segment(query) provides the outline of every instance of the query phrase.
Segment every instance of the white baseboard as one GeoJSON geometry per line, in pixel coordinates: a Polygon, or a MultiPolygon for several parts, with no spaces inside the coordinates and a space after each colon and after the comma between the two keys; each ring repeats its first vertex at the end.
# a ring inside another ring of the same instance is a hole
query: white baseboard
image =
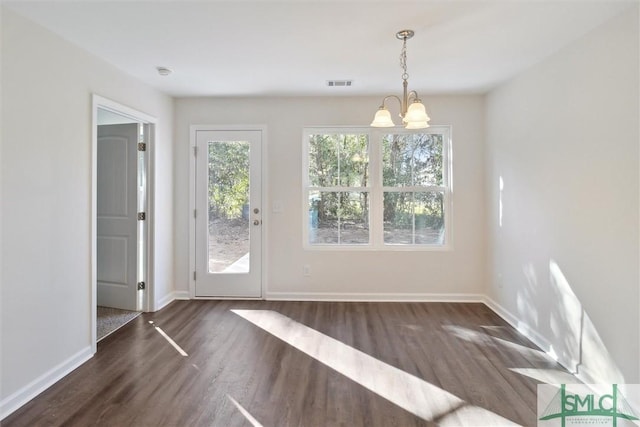
{"type": "Polygon", "coordinates": [[[283,301],[330,301],[353,302],[475,302],[480,303],[484,302],[484,296],[480,294],[450,294],[428,293],[322,293],[303,292],[299,293],[279,292],[268,292],[264,295],[266,300],[283,301]]]}
{"type": "Polygon", "coordinates": [[[548,340],[541,335],[540,333],[533,329],[523,322],[516,316],[489,297],[484,295],[484,302],[489,308],[532,342],[543,351],[555,360],[557,360],[554,355],[550,354],[551,346],[548,340]]]}
{"type": "Polygon", "coordinates": [[[190,299],[188,291],[173,291],[166,295],[157,302],[156,306],[154,311],[158,311],[160,310],[175,300],[186,300],[190,299]]]}
{"type": "Polygon", "coordinates": [[[90,345],[85,348],[34,380],[30,383],[8,396],[0,402],[0,420],[5,418],[68,374],[94,356],[90,345]]]}

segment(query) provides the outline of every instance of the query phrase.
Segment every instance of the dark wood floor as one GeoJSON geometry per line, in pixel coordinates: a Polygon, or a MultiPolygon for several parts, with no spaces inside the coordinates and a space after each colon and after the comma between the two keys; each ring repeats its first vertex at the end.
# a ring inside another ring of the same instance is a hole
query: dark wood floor
{"type": "MultiPolygon", "coordinates": [[[[463,399],[465,406],[489,411],[521,425],[536,426],[536,380],[513,372],[510,368],[561,369],[558,365],[537,352],[535,347],[482,304],[444,303],[350,303],[235,301],[176,301],[160,312],[143,314],[98,344],[98,352],[93,358],[3,421],[2,426],[261,426],[268,427],[297,426],[421,426],[446,424],[447,413],[426,420],[397,405],[262,329],[230,310],[272,310],[362,352],[388,365],[410,374],[441,391],[425,397],[425,405],[430,405],[443,394],[463,399]],[[160,328],[189,355],[183,357],[156,328],[160,328]]],[[[482,425],[483,421],[474,422],[467,417],[466,425],[482,425]]],[[[344,357],[344,350],[335,356],[344,357]]]]}

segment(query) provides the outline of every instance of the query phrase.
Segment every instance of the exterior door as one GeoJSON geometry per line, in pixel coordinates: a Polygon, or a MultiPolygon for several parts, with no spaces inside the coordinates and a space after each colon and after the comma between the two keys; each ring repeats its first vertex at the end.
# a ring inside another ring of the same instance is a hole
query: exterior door
{"type": "Polygon", "coordinates": [[[97,297],[98,305],[129,310],[137,310],[137,292],[138,250],[137,246],[138,216],[137,177],[139,124],[98,125],[97,152],[97,297]]]}
{"type": "Polygon", "coordinates": [[[261,231],[262,219],[261,157],[262,134],[260,130],[241,131],[197,130],[195,135],[196,151],[196,244],[195,296],[200,297],[261,297],[261,272],[262,250],[261,231]]]}

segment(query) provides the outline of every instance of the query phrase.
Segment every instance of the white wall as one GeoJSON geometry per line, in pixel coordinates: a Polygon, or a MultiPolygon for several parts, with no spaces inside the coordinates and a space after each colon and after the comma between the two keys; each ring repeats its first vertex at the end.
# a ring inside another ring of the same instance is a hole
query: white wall
{"type": "Polygon", "coordinates": [[[268,251],[268,298],[421,298],[443,294],[454,299],[465,298],[465,294],[478,294],[484,289],[485,261],[483,166],[484,156],[484,98],[479,96],[426,97],[425,102],[434,124],[453,125],[453,177],[454,187],[453,205],[453,250],[448,252],[324,251],[302,250],[302,219],[301,156],[303,127],[317,125],[368,125],[382,98],[353,98],[347,97],[214,99],[208,98],[176,99],[175,139],[176,231],[176,287],[188,291],[189,265],[188,255],[189,187],[189,124],[266,124],[268,128],[268,198],[265,207],[269,212],[266,247],[268,251]],[[272,201],[281,201],[284,213],[270,213],[272,201]],[[302,277],[303,263],[311,266],[311,277],[302,277]]]}
{"type": "Polygon", "coordinates": [[[488,293],[502,312],[558,355],[560,361],[590,382],[639,382],[639,281],[638,266],[639,207],[638,160],[639,124],[638,11],[635,7],[562,50],[552,57],[489,94],[487,102],[487,181],[490,261],[488,293]]]}
{"type": "Polygon", "coordinates": [[[172,221],[172,135],[173,105],[171,99],[146,86],[31,22],[2,7],[2,179],[2,228],[1,363],[0,418],[32,393],[90,355],[91,336],[90,329],[91,300],[90,261],[92,92],[159,118],[156,152],[156,260],[155,283],[157,300],[172,291],[173,264],[172,221]]]}

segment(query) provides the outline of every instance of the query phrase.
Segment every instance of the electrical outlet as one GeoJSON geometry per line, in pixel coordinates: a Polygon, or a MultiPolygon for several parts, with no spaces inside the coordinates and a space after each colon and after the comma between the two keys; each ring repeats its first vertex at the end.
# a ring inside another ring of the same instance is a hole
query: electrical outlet
{"type": "Polygon", "coordinates": [[[311,269],[309,264],[305,264],[304,266],[303,264],[303,276],[311,276],[311,269]]]}

